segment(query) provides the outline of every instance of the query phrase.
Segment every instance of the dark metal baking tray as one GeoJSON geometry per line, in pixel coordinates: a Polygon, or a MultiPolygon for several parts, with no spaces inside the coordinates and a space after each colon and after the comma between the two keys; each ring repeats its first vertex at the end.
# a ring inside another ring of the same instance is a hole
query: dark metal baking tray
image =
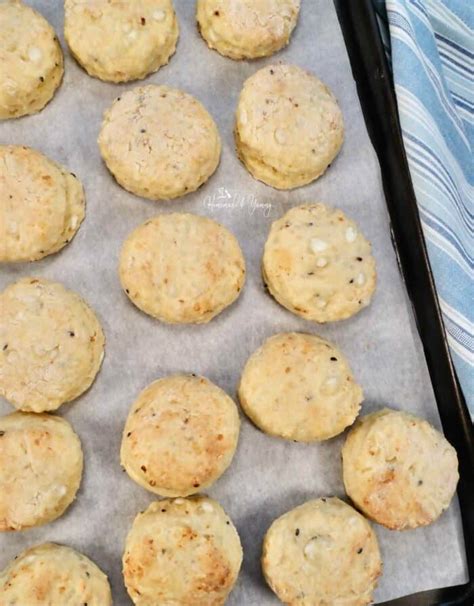
{"type": "Polygon", "coordinates": [[[395,249],[411,302],[422,342],[445,435],[458,452],[460,477],[457,493],[460,505],[469,577],[467,584],[427,591],[384,602],[384,606],[424,606],[447,605],[472,606],[474,602],[474,436],[472,422],[450,356],[434,282],[429,263],[414,191],[402,139],[392,78],[381,39],[374,9],[370,0],[335,0],[336,7],[368,131],[379,160],[395,249]]]}

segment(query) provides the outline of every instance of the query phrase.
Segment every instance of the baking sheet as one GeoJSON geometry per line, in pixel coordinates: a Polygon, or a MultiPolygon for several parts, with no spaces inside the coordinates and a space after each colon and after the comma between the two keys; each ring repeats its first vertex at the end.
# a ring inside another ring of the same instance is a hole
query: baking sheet
{"type": "MultiPolygon", "coordinates": [[[[0,288],[27,274],[58,280],[78,292],[96,309],[107,336],[105,363],[92,388],[84,396],[60,409],[81,437],[85,454],[85,475],[76,501],[60,519],[40,528],[0,536],[0,570],[23,548],[45,541],[63,542],[86,553],[110,576],[115,606],[131,605],[121,578],[121,556],[125,537],[136,513],[157,498],[131,481],[118,465],[121,433],[129,408],[139,391],[155,379],[174,372],[195,372],[205,375],[235,397],[237,382],[246,359],[267,337],[281,331],[306,331],[333,340],[346,354],[365,393],[364,414],[385,405],[403,409],[425,417],[436,426],[440,424],[422,348],[391,244],[388,219],[376,157],[367,134],[335,10],[331,0],[303,0],[300,21],[289,47],[272,58],[251,62],[234,62],[210,51],[196,32],[193,1],[175,0],[181,31],[178,48],[169,65],[147,79],[147,83],[165,83],[189,91],[204,103],[218,124],[224,144],[219,171],[198,192],[172,202],[156,204],[130,195],[116,184],[101,161],[96,142],[103,112],[121,91],[136,85],[110,85],[87,76],[66,53],[65,79],[54,100],[38,115],[0,124],[0,143],[32,145],[73,170],[83,182],[87,193],[87,218],[73,242],[58,254],[35,263],[0,267],[0,288]],[[229,227],[239,239],[247,260],[247,282],[239,301],[206,326],[166,326],[136,310],[121,291],[117,273],[118,254],[124,238],[137,225],[157,213],[179,210],[207,215],[229,227]],[[281,60],[294,62],[315,72],[337,95],[345,117],[346,138],[343,150],[326,175],[311,185],[291,192],[278,192],[252,179],[235,157],[232,132],[233,114],[243,81],[262,66],[281,60]],[[378,289],[370,307],[348,321],[320,326],[301,320],[281,307],[264,290],[259,269],[263,246],[270,224],[291,206],[319,200],[340,207],[360,224],[364,233],[372,242],[378,270],[378,289]]],[[[245,552],[239,581],[228,602],[229,606],[270,606],[280,603],[263,582],[259,562],[262,537],[273,519],[307,499],[328,495],[344,496],[340,462],[341,437],[319,444],[292,444],[262,434],[243,415],[240,442],[231,469],[207,492],[223,504],[238,528],[245,552]]],[[[377,602],[424,590],[468,581],[457,499],[448,511],[431,527],[397,534],[375,525],[384,561],[384,574],[375,595],[377,602]]],[[[62,33],[63,14],[62,1],[32,0],[28,3],[41,11],[54,26],[66,50],[62,33]]],[[[0,414],[11,412],[11,406],[1,400],[0,414]]]]}

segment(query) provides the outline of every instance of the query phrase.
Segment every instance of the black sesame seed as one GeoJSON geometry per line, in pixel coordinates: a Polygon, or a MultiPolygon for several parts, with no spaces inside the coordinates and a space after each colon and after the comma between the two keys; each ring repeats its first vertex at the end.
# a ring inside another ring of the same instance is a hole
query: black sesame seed
{"type": "Polygon", "coordinates": [[[354,279],[352,279],[348,282],[351,284],[354,283],[354,279]]]}
{"type": "Polygon", "coordinates": [[[161,508],[161,512],[165,513],[167,510],[163,508],[162,510],[161,508]]]}
{"type": "Polygon", "coordinates": [[[75,173],[71,172],[70,174],[75,178],[77,178],[75,173]]]}
{"type": "Polygon", "coordinates": [[[337,361],[337,357],[332,356],[331,358],[330,356],[330,360],[333,361],[337,361]]]}
{"type": "Polygon", "coordinates": [[[274,70],[272,69],[270,69],[270,74],[273,75],[274,75],[274,70]]]}
{"type": "Polygon", "coordinates": [[[164,548],[162,548],[161,551],[162,554],[165,554],[166,553],[166,549],[164,548]]]}
{"type": "Polygon", "coordinates": [[[324,502],[326,502],[326,498],[322,498],[322,500],[321,498],[322,502],[326,503],[324,502]]]}
{"type": "Polygon", "coordinates": [[[145,471],[146,473],[147,469],[145,465],[143,465],[142,464],[141,469],[144,473],[145,471]]]}
{"type": "Polygon", "coordinates": [[[214,11],[214,15],[217,16],[221,15],[220,14],[219,11],[215,10],[217,11],[214,11]]]}
{"type": "Polygon", "coordinates": [[[74,337],[75,335],[74,331],[68,331],[68,333],[70,337],[74,337]]]}
{"type": "Polygon", "coordinates": [[[89,578],[90,578],[90,574],[87,570],[86,572],[86,576],[89,578]]]}
{"type": "Polygon", "coordinates": [[[358,549],[357,552],[359,554],[361,554],[363,552],[363,548],[362,547],[358,549]]]}
{"type": "Polygon", "coordinates": [[[0,431],[0,437],[4,436],[5,435],[5,431],[1,430],[0,431]]]}
{"type": "Polygon", "coordinates": [[[140,129],[141,134],[142,133],[146,133],[146,129],[140,129]]]}
{"type": "Polygon", "coordinates": [[[361,257],[356,257],[356,260],[360,262],[364,259],[361,257]]]}
{"type": "Polygon", "coordinates": [[[230,525],[230,521],[226,521],[226,525],[230,525]]]}
{"type": "Polygon", "coordinates": [[[423,482],[422,480],[418,480],[418,486],[420,486],[424,483],[423,482]]]}
{"type": "Polygon", "coordinates": [[[146,19],[143,17],[141,17],[141,24],[144,25],[146,24],[146,19]]]}
{"type": "Polygon", "coordinates": [[[127,435],[127,437],[130,437],[132,432],[128,432],[127,435]]]}
{"type": "Polygon", "coordinates": [[[44,77],[42,76],[40,76],[39,79],[41,82],[44,82],[44,77]]]}
{"type": "Polygon", "coordinates": [[[122,100],[121,99],[121,97],[119,97],[115,100],[118,101],[122,100]]]}
{"type": "Polygon", "coordinates": [[[3,351],[4,351],[8,348],[8,344],[5,344],[3,347],[3,351]]]}
{"type": "Polygon", "coordinates": [[[195,482],[194,484],[193,482],[193,487],[196,488],[197,488],[201,485],[199,483],[195,482]]]}
{"type": "Polygon", "coordinates": [[[308,272],[307,275],[310,276],[314,275],[314,272],[308,272]]]}
{"type": "Polygon", "coordinates": [[[125,289],[125,291],[128,295],[130,291],[129,290],[129,289],[125,289]]]}
{"type": "Polygon", "coordinates": [[[295,531],[295,536],[299,536],[300,532],[300,530],[298,527],[295,531]]]}

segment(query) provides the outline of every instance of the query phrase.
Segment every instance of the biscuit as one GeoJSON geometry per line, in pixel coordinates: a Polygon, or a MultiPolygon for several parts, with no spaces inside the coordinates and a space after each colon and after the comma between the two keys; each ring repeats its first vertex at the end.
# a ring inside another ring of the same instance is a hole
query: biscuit
{"type": "Polygon", "coordinates": [[[245,278],[245,261],[236,238],[224,227],[211,219],[199,215],[174,213],[159,215],[143,223],[130,234],[122,247],[119,266],[120,281],[124,290],[133,303],[144,312],[162,321],[172,323],[204,323],[209,321],[236,300],[243,286],[245,278]]]}
{"type": "Polygon", "coordinates": [[[59,417],[51,415],[16,412],[0,418],[0,531],[19,530],[44,524],[61,516],[74,499],[80,484],[83,466],[83,458],[80,440],[67,421],[59,417]]]}
{"type": "Polygon", "coordinates": [[[238,442],[240,423],[237,407],[233,401],[225,392],[205,378],[193,375],[173,375],[154,382],[141,392],[131,409],[124,428],[121,449],[121,463],[131,478],[144,488],[163,496],[187,496],[209,487],[221,476],[231,463],[238,442]]]}
{"type": "Polygon", "coordinates": [[[291,189],[310,183],[322,175],[337,155],[343,143],[344,130],[342,114],[335,98],[329,88],[313,75],[294,65],[280,64],[262,68],[246,80],[239,99],[236,116],[234,133],[238,155],[250,173],[257,179],[277,189],[291,189]]]}
{"type": "Polygon", "coordinates": [[[63,73],[63,54],[54,30],[43,16],[18,0],[9,0],[0,4],[0,119],[14,118],[38,112],[51,100],[62,79],[63,73]]]}
{"type": "Polygon", "coordinates": [[[448,507],[455,492],[459,477],[456,451],[443,436],[426,421],[405,412],[384,409],[359,419],[349,433],[342,450],[343,478],[346,492],[358,508],[368,517],[387,528],[400,530],[425,526],[436,520],[448,507]]]}
{"type": "Polygon", "coordinates": [[[0,605],[34,606],[111,606],[112,602],[111,590],[106,575],[87,557],[71,548],[53,543],[46,543],[27,549],[15,558],[4,571],[0,573],[0,605]]]}
{"type": "Polygon", "coordinates": [[[266,433],[288,439],[305,442],[328,439],[337,435],[354,422],[363,399],[362,390],[355,381],[347,361],[341,352],[330,343],[316,336],[299,333],[282,333],[269,338],[247,361],[241,379],[238,391],[240,402],[245,412],[256,425],[266,433]]]}
{"type": "Polygon", "coordinates": [[[264,538],[262,558],[262,567],[267,582],[282,602],[290,606],[326,606],[330,605],[361,606],[372,603],[372,594],[382,570],[382,564],[376,535],[368,522],[355,510],[336,497],[311,500],[281,516],[271,525],[264,538]]]}
{"type": "Polygon", "coordinates": [[[166,64],[175,51],[179,33],[179,26],[171,0],[135,0],[131,3],[120,0],[101,2],[94,0],[65,0],[65,38],[74,57],[90,75],[106,81],[121,82],[144,78],[166,64]]]}
{"type": "Polygon", "coordinates": [[[222,55],[235,59],[252,59],[271,55],[286,46],[297,21],[300,7],[300,0],[197,0],[197,20],[199,31],[210,48],[216,50],[222,55]]]}
{"type": "Polygon", "coordinates": [[[43,279],[28,277],[9,285],[0,295],[0,307],[2,311],[0,318],[0,394],[18,409],[29,412],[41,412],[55,410],[62,404],[76,398],[90,387],[100,367],[104,352],[104,336],[98,320],[91,308],[76,294],[60,284],[43,279]]]}
{"type": "Polygon", "coordinates": [[[146,511],[137,515],[127,537],[123,561],[123,571],[126,588],[134,604],[138,606],[149,606],[153,604],[169,604],[187,606],[223,606],[237,579],[243,556],[239,536],[232,522],[218,503],[206,497],[201,496],[185,499],[165,500],[153,502],[146,511]]]}
{"type": "Polygon", "coordinates": [[[85,213],[85,199],[83,187],[74,175],[36,150],[22,146],[0,146],[0,236],[0,262],[35,261],[58,251],[72,239],[82,223],[85,213]]]}
{"type": "Polygon", "coordinates": [[[130,90],[121,95],[105,113],[98,141],[102,156],[108,168],[120,185],[136,195],[155,200],[173,199],[196,190],[213,174],[219,163],[221,148],[220,136],[214,120],[199,101],[185,92],[165,86],[148,85],[130,90]]]}
{"type": "Polygon", "coordinates": [[[294,313],[306,319],[321,323],[349,318],[369,304],[376,285],[376,271],[370,245],[353,221],[340,210],[331,208],[321,204],[307,204],[290,209],[282,218],[273,223],[265,245],[262,268],[263,278],[270,292],[279,303],[294,313]]]}

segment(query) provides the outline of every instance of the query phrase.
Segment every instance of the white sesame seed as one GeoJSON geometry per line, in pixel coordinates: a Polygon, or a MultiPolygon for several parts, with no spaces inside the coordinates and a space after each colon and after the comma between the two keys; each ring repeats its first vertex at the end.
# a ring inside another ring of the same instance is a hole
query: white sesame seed
{"type": "Polygon", "coordinates": [[[153,12],[152,16],[154,20],[159,22],[164,20],[166,15],[165,11],[161,10],[157,10],[153,12]]]}
{"type": "Polygon", "coordinates": [[[364,284],[366,280],[365,275],[366,274],[362,273],[363,272],[359,273],[356,279],[356,280],[357,285],[361,285],[360,286],[364,284]]]}
{"type": "Polygon", "coordinates": [[[175,504],[180,505],[184,504],[185,502],[186,501],[182,498],[177,498],[174,500],[175,504]]]}
{"type": "Polygon", "coordinates": [[[319,257],[316,262],[317,267],[323,268],[324,267],[328,264],[328,260],[324,257],[319,257]]]}
{"type": "Polygon", "coordinates": [[[325,241],[317,238],[312,238],[310,242],[310,247],[312,252],[317,253],[317,252],[321,252],[327,249],[328,245],[325,241]]]}
{"type": "Polygon", "coordinates": [[[345,235],[346,241],[350,243],[354,242],[356,240],[357,236],[357,231],[352,227],[348,227],[346,230],[345,235]]]}
{"type": "Polygon", "coordinates": [[[322,309],[327,306],[327,302],[326,300],[321,298],[317,298],[316,301],[316,305],[320,308],[322,309]]]}
{"type": "Polygon", "coordinates": [[[248,119],[247,114],[245,110],[241,110],[240,113],[240,123],[243,125],[247,124],[248,119]]]}
{"type": "Polygon", "coordinates": [[[287,140],[287,136],[285,130],[279,128],[275,130],[274,135],[276,141],[280,144],[285,144],[287,140]]]}
{"type": "Polygon", "coordinates": [[[318,549],[317,550],[316,540],[310,540],[306,545],[304,549],[304,556],[310,559],[314,559],[316,557],[318,549]]]}
{"type": "Polygon", "coordinates": [[[339,383],[337,377],[330,377],[325,381],[324,386],[327,390],[332,391],[336,389],[339,383]]]}
{"type": "Polygon", "coordinates": [[[36,62],[40,61],[42,57],[42,53],[40,49],[36,47],[31,47],[28,51],[28,56],[30,60],[36,62]]]}
{"type": "Polygon", "coordinates": [[[208,502],[204,501],[201,505],[202,510],[206,512],[206,513],[210,513],[214,511],[214,509],[212,505],[208,502]]]}

